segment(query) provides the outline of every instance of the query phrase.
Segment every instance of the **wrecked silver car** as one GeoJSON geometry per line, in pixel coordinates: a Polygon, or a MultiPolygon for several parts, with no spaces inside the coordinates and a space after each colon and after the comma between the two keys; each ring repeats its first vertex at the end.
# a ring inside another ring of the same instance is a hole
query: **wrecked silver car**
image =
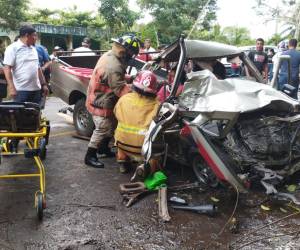
{"type": "Polygon", "coordinates": [[[160,64],[179,62],[170,96],[162,105],[148,132],[143,147],[143,152],[146,162],[155,155],[162,154],[165,158],[170,157],[186,165],[192,166],[197,178],[208,186],[217,187],[220,183],[232,185],[241,192],[246,192],[253,186],[258,184],[264,187],[267,193],[292,200],[299,205],[300,203],[293,195],[279,192],[277,188],[287,177],[300,170],[300,120],[299,103],[285,94],[264,83],[262,77],[246,55],[235,47],[217,43],[192,40],[186,40],[182,37],[163,51],[159,56],[160,64]],[[219,77],[212,67],[203,66],[207,65],[214,66],[220,58],[225,58],[229,61],[238,59],[251,70],[252,80],[244,77],[219,77]],[[179,80],[184,71],[186,64],[191,61],[202,68],[189,72],[182,93],[176,97],[177,90],[180,84],[179,80]]]}

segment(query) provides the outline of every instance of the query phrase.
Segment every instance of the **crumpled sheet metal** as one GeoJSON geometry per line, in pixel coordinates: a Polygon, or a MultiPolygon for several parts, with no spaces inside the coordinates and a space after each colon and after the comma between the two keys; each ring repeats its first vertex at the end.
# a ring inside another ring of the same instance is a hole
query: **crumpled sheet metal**
{"type": "Polygon", "coordinates": [[[283,93],[275,89],[268,85],[259,83],[252,81],[236,78],[232,78],[224,80],[218,80],[213,73],[208,70],[201,70],[203,71],[192,72],[187,75],[188,79],[184,87],[184,90],[179,99],[179,104],[189,109],[189,111],[208,112],[218,111],[229,112],[247,112],[256,110],[271,104],[275,107],[280,107],[281,111],[299,110],[299,102],[289,97],[283,93]]]}

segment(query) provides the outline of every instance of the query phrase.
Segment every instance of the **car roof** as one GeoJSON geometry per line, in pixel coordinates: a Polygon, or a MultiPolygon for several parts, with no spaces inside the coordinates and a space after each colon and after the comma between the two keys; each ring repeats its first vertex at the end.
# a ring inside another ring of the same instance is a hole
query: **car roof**
{"type": "MultiPolygon", "coordinates": [[[[197,40],[184,40],[185,45],[186,49],[186,57],[190,59],[196,58],[203,59],[210,59],[214,58],[215,59],[230,56],[234,57],[242,53],[242,50],[234,46],[224,44],[216,42],[197,40]]],[[[161,52],[159,56],[166,61],[175,61],[179,59],[180,55],[180,47],[179,40],[169,46],[161,52]]]]}

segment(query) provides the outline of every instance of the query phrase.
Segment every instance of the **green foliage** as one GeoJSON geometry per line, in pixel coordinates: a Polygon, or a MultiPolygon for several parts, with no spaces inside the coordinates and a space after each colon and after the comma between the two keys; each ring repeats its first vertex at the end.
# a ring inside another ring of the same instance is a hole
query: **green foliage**
{"type": "Polygon", "coordinates": [[[207,30],[198,31],[198,32],[194,34],[194,38],[205,40],[214,41],[228,44],[232,45],[239,46],[251,45],[255,43],[254,39],[252,39],[249,35],[249,31],[247,28],[241,27],[232,26],[226,27],[222,29],[219,25],[215,25],[209,31],[207,30]]]}
{"type": "Polygon", "coordinates": [[[254,43],[254,40],[251,39],[249,35],[249,33],[250,33],[248,29],[243,27],[226,27],[223,29],[223,33],[225,37],[226,37],[228,42],[226,43],[233,45],[237,45],[242,46],[252,44],[254,43]]]}
{"type": "Polygon", "coordinates": [[[278,45],[280,41],[282,41],[286,39],[286,37],[284,37],[281,35],[277,33],[278,34],[275,34],[268,40],[266,44],[277,46],[278,45]]]}
{"type": "Polygon", "coordinates": [[[27,14],[27,18],[30,22],[35,23],[52,24],[53,24],[59,21],[58,17],[54,18],[56,11],[53,11],[46,8],[47,9],[38,9],[33,11],[33,13],[27,14]]]}
{"type": "Polygon", "coordinates": [[[137,26],[136,29],[138,33],[139,38],[143,41],[146,39],[150,39],[151,41],[151,46],[155,48],[158,48],[156,47],[160,44],[157,44],[156,28],[155,25],[152,23],[148,23],[150,24],[145,24],[137,26]]]}
{"type": "Polygon", "coordinates": [[[0,27],[4,29],[6,29],[17,30],[19,27],[21,22],[22,22],[26,21],[26,17],[25,13],[28,8],[28,0],[0,0],[0,27]]]}
{"type": "Polygon", "coordinates": [[[216,0],[211,0],[209,4],[207,9],[204,10],[204,7],[208,0],[184,0],[186,1],[178,0],[137,0],[143,10],[147,10],[154,18],[153,24],[157,29],[158,34],[160,42],[165,43],[169,43],[173,41],[178,38],[180,34],[184,33],[188,34],[190,30],[198,18],[200,13],[205,13],[199,22],[197,26],[198,29],[209,29],[211,22],[217,18],[215,14],[217,6],[216,5],[216,0]]]}
{"type": "Polygon", "coordinates": [[[202,30],[195,32],[192,38],[197,39],[199,39],[209,41],[216,41],[218,42],[227,43],[227,39],[225,35],[224,35],[220,25],[215,25],[209,30],[202,30]]]}
{"type": "Polygon", "coordinates": [[[103,15],[103,18],[106,24],[106,28],[109,30],[110,36],[114,36],[119,33],[122,33],[130,31],[135,21],[139,18],[139,14],[133,11],[128,8],[128,1],[124,0],[99,0],[100,4],[99,12],[102,17],[103,15]]]}
{"type": "Polygon", "coordinates": [[[86,12],[78,11],[76,7],[74,7],[67,10],[60,10],[38,9],[34,10],[31,14],[27,14],[27,18],[30,22],[35,23],[39,23],[53,25],[58,25],[78,27],[84,27],[88,28],[88,36],[99,42],[103,39],[103,32],[97,32],[97,29],[101,29],[104,27],[105,23],[102,17],[98,14],[96,15],[91,12],[86,12]]]}
{"type": "Polygon", "coordinates": [[[66,10],[57,10],[39,9],[35,10],[32,14],[28,14],[28,20],[34,23],[41,23],[55,25],[59,25],[79,27],[89,27],[100,28],[104,26],[104,20],[98,15],[94,15],[90,12],[84,12],[78,11],[76,7],[66,10]]]}

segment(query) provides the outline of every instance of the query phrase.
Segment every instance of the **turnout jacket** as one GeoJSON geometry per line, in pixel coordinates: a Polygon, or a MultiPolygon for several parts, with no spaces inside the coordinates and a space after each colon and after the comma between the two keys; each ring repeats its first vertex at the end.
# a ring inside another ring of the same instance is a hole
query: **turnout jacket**
{"type": "Polygon", "coordinates": [[[114,107],[117,102],[119,97],[129,92],[130,89],[126,82],[125,76],[127,64],[125,62],[122,58],[118,57],[117,53],[111,50],[101,56],[97,63],[90,80],[87,92],[86,107],[89,112],[93,115],[106,117],[108,116],[112,116],[114,107]]]}
{"type": "Polygon", "coordinates": [[[125,95],[120,98],[115,107],[114,112],[116,117],[118,121],[118,125],[115,131],[115,140],[118,147],[119,148],[126,152],[137,154],[141,154],[141,148],[143,144],[145,135],[151,122],[155,116],[160,105],[159,101],[155,98],[151,98],[143,96],[135,92],[133,92],[125,95]]]}

